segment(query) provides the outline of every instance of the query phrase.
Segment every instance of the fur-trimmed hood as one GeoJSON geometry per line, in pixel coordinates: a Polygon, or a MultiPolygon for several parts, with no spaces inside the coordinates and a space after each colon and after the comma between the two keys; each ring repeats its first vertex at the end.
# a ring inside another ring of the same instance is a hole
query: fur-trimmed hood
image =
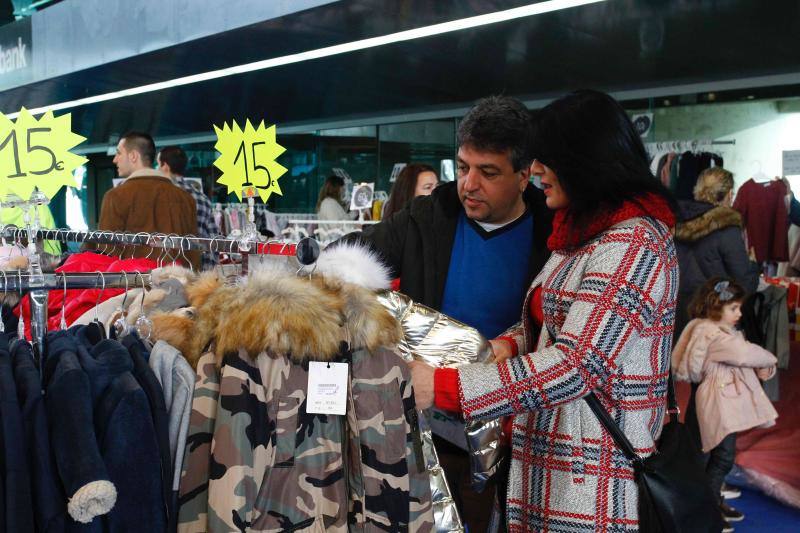
{"type": "Polygon", "coordinates": [[[676,224],[675,237],[676,241],[695,242],[716,231],[729,227],[742,227],[741,215],[735,210],[729,207],[712,205],[700,202],[680,202],[681,220],[676,224]]]}
{"type": "Polygon", "coordinates": [[[180,338],[188,336],[184,355],[193,365],[207,347],[212,346],[219,362],[225,353],[244,349],[252,356],[264,351],[279,357],[288,357],[297,362],[308,360],[329,360],[339,355],[342,343],[346,342],[351,348],[373,351],[383,346],[394,346],[399,342],[402,332],[400,325],[375,297],[374,290],[384,288],[389,282],[385,268],[374,255],[362,248],[347,246],[323,251],[312,275],[297,275],[295,271],[279,264],[257,270],[236,285],[228,286],[213,273],[206,273],[187,287],[188,298],[194,310],[194,316],[172,317],[160,322],[161,329],[157,336],[163,338],[171,337],[173,343],[180,344],[180,338]]]}

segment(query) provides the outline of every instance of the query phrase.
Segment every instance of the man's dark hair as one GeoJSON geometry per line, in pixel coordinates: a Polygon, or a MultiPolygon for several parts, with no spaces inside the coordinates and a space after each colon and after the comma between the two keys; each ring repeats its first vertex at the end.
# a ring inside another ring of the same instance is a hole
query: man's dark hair
{"type": "Polygon", "coordinates": [[[155,160],[156,153],[155,144],[151,136],[147,133],[136,131],[129,131],[122,136],[127,150],[130,151],[136,151],[141,155],[144,166],[151,166],[155,160]]]}
{"type": "Polygon", "coordinates": [[[479,150],[497,153],[508,153],[515,173],[527,167],[531,164],[533,158],[530,151],[530,142],[532,131],[531,116],[524,104],[517,99],[505,96],[492,96],[480,100],[463,118],[459,125],[457,135],[458,146],[469,146],[479,150]]]}
{"type": "Polygon", "coordinates": [[[554,172],[569,201],[570,222],[574,232],[582,232],[591,222],[616,210],[626,201],[638,202],[647,195],[659,196],[666,200],[674,212],[675,204],[671,194],[651,173],[648,157],[640,136],[622,106],[608,94],[592,90],[581,90],[553,101],[533,116],[532,152],[534,157],[554,172]]]}
{"type": "Polygon", "coordinates": [[[187,154],[178,146],[168,146],[161,149],[159,153],[159,162],[166,163],[169,167],[171,172],[179,176],[183,176],[185,172],[188,162],[187,154]]]}

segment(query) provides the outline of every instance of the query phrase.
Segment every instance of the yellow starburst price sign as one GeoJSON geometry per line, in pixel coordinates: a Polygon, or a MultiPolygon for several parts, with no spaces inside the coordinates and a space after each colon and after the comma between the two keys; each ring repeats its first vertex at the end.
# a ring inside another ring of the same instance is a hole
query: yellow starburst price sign
{"type": "Polygon", "coordinates": [[[228,193],[234,193],[241,201],[244,188],[252,192],[253,188],[265,203],[272,193],[283,195],[277,180],[288,170],[276,161],[277,157],[286,150],[276,142],[276,129],[275,125],[266,129],[263,120],[256,129],[248,119],[242,129],[234,120],[231,127],[225,122],[222,128],[214,127],[217,137],[215,149],[221,154],[213,164],[222,171],[222,176],[216,181],[227,186],[228,193]]]}
{"type": "Polygon", "coordinates": [[[71,131],[71,114],[56,117],[49,111],[37,119],[23,107],[14,123],[0,112],[0,195],[4,196],[11,192],[24,199],[28,199],[36,187],[50,199],[64,186],[77,186],[72,172],[88,160],[69,151],[86,139],[71,131]]]}

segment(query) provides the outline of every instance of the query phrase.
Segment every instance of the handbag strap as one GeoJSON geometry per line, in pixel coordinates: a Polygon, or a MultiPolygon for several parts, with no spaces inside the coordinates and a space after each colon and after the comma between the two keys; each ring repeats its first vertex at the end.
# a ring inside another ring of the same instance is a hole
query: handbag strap
{"type": "Polygon", "coordinates": [[[672,372],[670,370],[667,383],[667,412],[669,415],[669,422],[677,422],[680,414],[680,409],[677,402],[672,372]]]}
{"type": "Polygon", "coordinates": [[[616,444],[623,452],[628,459],[633,463],[634,467],[637,471],[642,470],[644,466],[642,459],[636,453],[634,447],[613,419],[597,397],[593,392],[591,392],[583,398],[594,413],[598,420],[605,428],[609,433],[616,444]]]}
{"type": "MultiPolygon", "coordinates": [[[[609,433],[616,444],[633,464],[635,469],[640,470],[644,469],[644,463],[641,457],[635,451],[633,446],[624,433],[602,404],[593,391],[583,398],[584,399],[599,421],[609,433]]],[[[673,377],[670,370],[667,383],[667,411],[670,418],[670,422],[677,422],[680,411],[678,406],[674,388],[673,377]]]]}

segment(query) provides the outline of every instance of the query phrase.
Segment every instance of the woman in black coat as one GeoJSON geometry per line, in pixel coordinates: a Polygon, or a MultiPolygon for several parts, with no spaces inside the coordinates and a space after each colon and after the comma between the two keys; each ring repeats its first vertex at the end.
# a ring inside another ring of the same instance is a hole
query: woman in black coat
{"type": "Polygon", "coordinates": [[[733,175],[719,166],[702,171],[698,177],[694,192],[694,201],[680,201],[675,237],[680,269],[679,295],[677,305],[675,329],[676,340],[688,321],[687,307],[692,294],[707,280],[714,277],[729,277],[734,279],[750,293],[756,291],[758,280],[758,270],[750,260],[745,247],[742,230],[742,222],[740,214],[730,207],[733,190],[733,175]]]}

